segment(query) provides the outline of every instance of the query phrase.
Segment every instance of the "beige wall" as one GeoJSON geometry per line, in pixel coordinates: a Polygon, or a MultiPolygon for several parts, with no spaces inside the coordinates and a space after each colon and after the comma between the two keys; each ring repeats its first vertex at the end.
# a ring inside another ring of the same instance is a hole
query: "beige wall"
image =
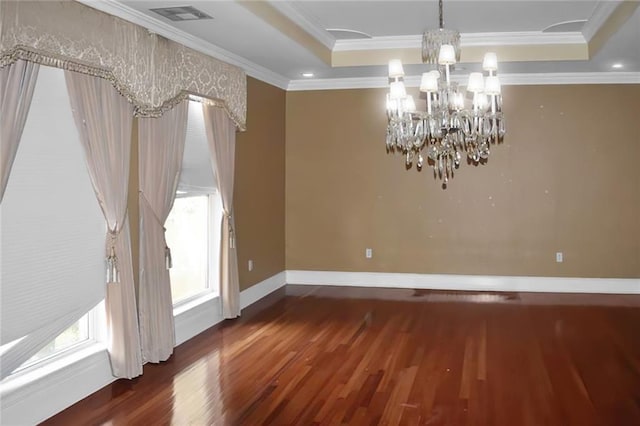
{"type": "MultiPolygon", "coordinates": [[[[285,91],[248,77],[248,101],[247,132],[237,133],[235,186],[234,196],[240,283],[241,291],[285,269],[284,246],[284,226],[285,114],[285,91]],[[248,259],[254,260],[254,270],[249,272],[247,266],[248,259]]],[[[132,139],[131,168],[129,191],[129,207],[134,271],[138,271],[139,257],[139,241],[138,160],[137,119],[134,119],[132,139]]],[[[137,288],[138,273],[134,274],[137,288]]]]}
{"type": "Polygon", "coordinates": [[[248,103],[247,132],[237,133],[234,201],[240,282],[241,291],[285,269],[285,245],[284,241],[285,227],[284,193],[285,187],[285,91],[248,77],[248,103]],[[250,273],[247,266],[249,258],[254,261],[254,269],[250,273]]]}
{"type": "Polygon", "coordinates": [[[134,117],[132,126],[130,162],[130,170],[128,192],[128,210],[130,230],[132,259],[132,263],[134,274],[134,282],[137,296],[139,287],[139,267],[140,245],[139,238],[140,234],[139,209],[139,179],[138,150],[139,146],[138,141],[138,118],[134,117]]]}
{"type": "Polygon", "coordinates": [[[479,167],[463,164],[445,191],[430,169],[406,171],[400,158],[386,153],[384,145],[385,119],[383,89],[287,92],[286,163],[286,269],[508,275],[594,277],[640,277],[640,85],[572,85],[568,86],[513,86],[504,88],[507,135],[503,144],[494,147],[488,164],[479,167]],[[365,247],[373,247],[373,259],[364,259],[365,247]],[[555,263],[555,252],[564,252],[564,263],[555,263]]]}

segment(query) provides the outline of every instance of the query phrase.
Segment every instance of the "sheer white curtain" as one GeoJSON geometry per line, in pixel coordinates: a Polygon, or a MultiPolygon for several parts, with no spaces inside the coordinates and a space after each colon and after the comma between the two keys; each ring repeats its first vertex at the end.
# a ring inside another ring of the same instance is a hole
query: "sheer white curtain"
{"type": "Polygon", "coordinates": [[[108,345],[113,375],[122,378],[131,378],[142,374],[142,365],[129,232],[127,202],[133,108],[106,80],[77,73],[64,71],[75,123],[83,146],[89,175],[100,206],[105,217],[108,229],[106,239],[107,271],[107,287],[105,301],[109,339],[108,345]]]}
{"type": "Polygon", "coordinates": [[[21,60],[0,69],[0,180],[0,201],[2,201],[10,173],[12,164],[15,157],[30,105],[40,65],[21,60]]]}
{"type": "Polygon", "coordinates": [[[222,224],[221,243],[220,290],[223,318],[234,318],[240,315],[238,264],[235,243],[235,235],[233,215],[233,194],[234,182],[236,129],[234,124],[223,109],[203,103],[203,109],[206,133],[211,155],[212,166],[216,173],[219,191],[221,196],[224,213],[222,224]]]}
{"type": "Polygon", "coordinates": [[[140,250],[140,259],[139,318],[143,360],[156,363],[167,360],[173,352],[175,344],[174,322],[169,270],[171,263],[170,251],[165,239],[165,231],[164,224],[171,209],[174,201],[181,169],[184,149],[187,123],[188,102],[186,100],[159,118],[143,118],[139,120],[140,250]]]}

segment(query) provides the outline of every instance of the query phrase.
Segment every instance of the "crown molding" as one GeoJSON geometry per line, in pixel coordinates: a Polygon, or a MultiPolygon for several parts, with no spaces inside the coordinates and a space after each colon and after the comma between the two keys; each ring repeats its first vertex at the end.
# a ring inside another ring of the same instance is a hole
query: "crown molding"
{"type": "Polygon", "coordinates": [[[193,36],[166,23],[136,10],[115,0],[77,0],[84,5],[143,27],[152,32],[204,54],[242,68],[250,76],[285,90],[288,86],[289,79],[255,63],[215,45],[193,36]]]}
{"type": "MultiPolygon", "coordinates": [[[[325,79],[307,79],[303,80],[299,79],[290,81],[286,91],[299,91],[322,90],[358,89],[373,88],[379,88],[388,87],[389,81],[388,77],[363,77],[361,78],[347,78],[325,79]]],[[[407,79],[405,79],[405,84],[408,85],[407,79]]]]}
{"type": "MultiPolygon", "coordinates": [[[[499,45],[503,46],[514,45],[549,45],[582,44],[587,43],[581,32],[565,32],[545,33],[538,31],[530,31],[526,32],[499,32],[477,33],[461,33],[461,46],[494,46],[499,45]]],[[[375,50],[386,49],[410,49],[421,48],[423,35],[405,35],[403,36],[390,36],[374,37],[367,39],[336,40],[333,52],[344,51],[375,50]]]]}
{"type": "MultiPolygon", "coordinates": [[[[581,73],[532,73],[510,74],[500,74],[501,85],[562,85],[585,84],[640,84],[640,72],[585,72],[581,73]]],[[[291,80],[287,88],[288,91],[330,90],[376,88],[388,88],[388,77],[366,77],[363,78],[321,79],[307,80],[291,80]]],[[[405,76],[404,80],[406,87],[420,87],[420,76],[405,76]]],[[[454,75],[451,80],[462,85],[466,83],[465,76],[454,75]]]]}
{"type": "MultiPolygon", "coordinates": [[[[380,88],[388,88],[389,82],[389,78],[385,76],[383,77],[377,77],[347,78],[333,79],[291,80],[286,91],[328,90],[353,89],[380,88]]],[[[419,87],[421,76],[404,76],[404,82],[406,87],[419,87]]],[[[451,75],[451,81],[461,84],[465,82],[463,76],[455,75],[451,75]]],[[[501,74],[501,82],[504,74],[501,74]]]]}
{"type": "Polygon", "coordinates": [[[422,35],[404,35],[400,36],[381,36],[364,39],[354,39],[336,40],[335,44],[333,48],[333,52],[363,50],[394,49],[417,48],[421,48],[422,39],[422,35]]]}
{"type": "Polygon", "coordinates": [[[640,84],[640,72],[576,72],[572,73],[532,73],[510,74],[500,74],[500,80],[503,85],[562,85],[585,84],[640,84]]]}
{"type": "Polygon", "coordinates": [[[461,34],[461,46],[490,46],[499,45],[503,46],[510,45],[552,45],[575,44],[583,44],[587,42],[581,32],[550,32],[546,33],[539,31],[525,31],[523,32],[501,32],[471,33],[461,34]]]}
{"type": "Polygon", "coordinates": [[[619,5],[620,1],[600,1],[596,6],[591,16],[582,28],[582,33],[586,41],[589,42],[598,31],[604,24],[619,5]]]}
{"type": "Polygon", "coordinates": [[[336,41],[326,30],[316,23],[313,22],[301,13],[293,4],[293,2],[288,2],[268,0],[268,3],[277,10],[329,49],[332,50],[336,41]]]}

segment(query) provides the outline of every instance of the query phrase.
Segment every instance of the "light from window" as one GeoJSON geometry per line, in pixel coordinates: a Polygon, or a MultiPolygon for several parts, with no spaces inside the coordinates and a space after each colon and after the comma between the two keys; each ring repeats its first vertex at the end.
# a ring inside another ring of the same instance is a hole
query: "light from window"
{"type": "Polygon", "coordinates": [[[209,217],[209,196],[204,195],[176,198],[172,209],[165,224],[167,245],[171,248],[173,266],[170,271],[172,298],[174,305],[204,293],[210,291],[209,278],[209,217]]]}
{"type": "Polygon", "coordinates": [[[89,322],[89,316],[88,313],[58,336],[22,365],[21,368],[25,368],[31,365],[38,363],[47,358],[49,358],[59,354],[77,345],[90,339],[89,322]]]}

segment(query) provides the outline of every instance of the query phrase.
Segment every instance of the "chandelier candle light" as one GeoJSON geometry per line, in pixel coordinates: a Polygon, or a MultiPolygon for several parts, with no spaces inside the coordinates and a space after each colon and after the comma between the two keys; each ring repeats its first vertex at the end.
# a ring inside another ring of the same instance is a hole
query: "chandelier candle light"
{"type": "Polygon", "coordinates": [[[496,53],[486,53],[482,66],[487,75],[480,72],[470,73],[465,92],[470,99],[470,107],[465,108],[465,97],[456,83],[451,81],[451,72],[460,56],[460,32],[443,29],[442,0],[439,1],[440,28],[423,33],[423,62],[434,64],[436,69],[422,74],[420,89],[426,99],[426,111],[418,111],[413,97],[407,94],[403,80],[404,72],[401,61],[396,59],[389,62],[390,87],[387,96],[387,114],[388,120],[386,142],[388,150],[402,153],[408,167],[416,160],[417,169],[423,168],[424,159],[421,151],[426,150],[427,161],[433,166],[435,175],[444,181],[445,186],[454,170],[459,167],[462,156],[461,152],[466,152],[469,162],[476,164],[485,162],[489,156],[491,143],[501,142],[505,134],[500,81],[496,74],[498,67],[496,53]]]}

